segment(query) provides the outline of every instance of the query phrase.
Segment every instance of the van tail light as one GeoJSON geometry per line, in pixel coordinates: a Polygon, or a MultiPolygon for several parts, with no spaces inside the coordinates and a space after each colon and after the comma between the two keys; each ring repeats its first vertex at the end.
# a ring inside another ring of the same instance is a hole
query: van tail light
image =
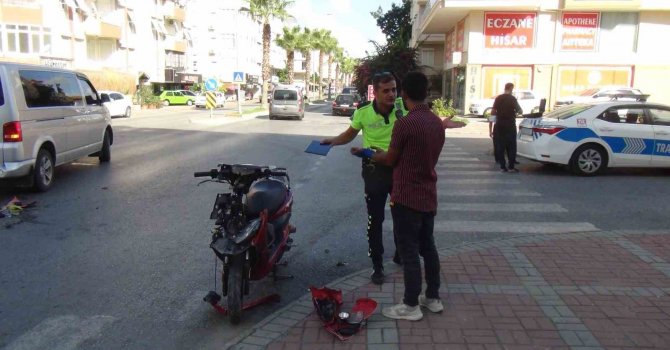
{"type": "Polygon", "coordinates": [[[337,105],[337,104],[334,100],[332,103],[332,107],[336,107],[337,105]]]}
{"type": "Polygon", "coordinates": [[[21,123],[17,121],[9,122],[3,125],[3,142],[23,142],[23,137],[22,132],[21,123]]]}
{"type": "Polygon", "coordinates": [[[533,133],[539,133],[544,134],[553,135],[565,129],[565,127],[563,126],[540,126],[532,128],[533,133]]]}

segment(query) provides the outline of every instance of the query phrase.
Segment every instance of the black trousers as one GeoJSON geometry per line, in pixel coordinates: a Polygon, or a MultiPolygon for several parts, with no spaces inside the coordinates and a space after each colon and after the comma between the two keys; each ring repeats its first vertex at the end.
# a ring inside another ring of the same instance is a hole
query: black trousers
{"type": "Polygon", "coordinates": [[[394,226],[394,231],[397,238],[398,247],[403,264],[405,289],[404,296],[404,303],[409,306],[417,306],[422,286],[422,278],[420,256],[424,258],[424,269],[427,288],[425,294],[427,298],[439,299],[440,277],[440,265],[433,234],[435,212],[420,212],[394,202],[391,208],[394,226]]]}
{"type": "Polygon", "coordinates": [[[365,197],[368,215],[367,232],[367,236],[369,248],[368,254],[372,260],[373,268],[382,268],[384,251],[382,234],[386,203],[392,189],[392,168],[371,162],[369,159],[364,159],[362,165],[362,175],[365,186],[365,197]]]}
{"type": "Polygon", "coordinates": [[[497,146],[495,149],[496,153],[496,158],[502,168],[509,168],[510,169],[515,168],[517,145],[516,141],[517,133],[515,128],[494,128],[494,138],[497,142],[497,146]],[[505,163],[505,153],[507,156],[507,167],[505,163]]]}

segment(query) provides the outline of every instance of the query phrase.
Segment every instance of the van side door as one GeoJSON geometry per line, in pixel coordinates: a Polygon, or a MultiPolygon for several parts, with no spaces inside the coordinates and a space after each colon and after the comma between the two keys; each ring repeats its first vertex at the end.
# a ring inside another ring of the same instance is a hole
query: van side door
{"type": "Polygon", "coordinates": [[[80,141],[80,148],[85,149],[84,153],[88,154],[99,150],[101,146],[105,131],[109,114],[103,105],[102,100],[93,86],[88,79],[78,74],[77,79],[83,93],[85,105],[85,114],[79,121],[83,123],[82,134],[76,136],[80,141]]]}
{"type": "Polygon", "coordinates": [[[69,139],[69,132],[73,126],[73,119],[79,114],[78,109],[83,108],[83,99],[74,74],[56,71],[29,69],[18,69],[18,75],[22,86],[24,101],[17,97],[17,105],[24,136],[25,157],[34,157],[37,153],[37,147],[41,147],[44,142],[52,142],[56,152],[56,163],[60,164],[73,160],[71,152],[73,147],[69,139]]]}

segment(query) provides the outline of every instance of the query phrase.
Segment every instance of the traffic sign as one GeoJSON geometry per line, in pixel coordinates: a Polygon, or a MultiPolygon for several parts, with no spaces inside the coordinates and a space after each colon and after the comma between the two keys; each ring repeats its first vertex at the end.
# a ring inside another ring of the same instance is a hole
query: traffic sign
{"type": "Polygon", "coordinates": [[[216,97],[214,93],[215,92],[208,91],[206,94],[206,108],[211,109],[217,108],[216,107],[216,97]]]}
{"type": "Polygon", "coordinates": [[[212,78],[206,80],[205,85],[206,90],[210,91],[214,91],[217,90],[218,86],[218,83],[216,79],[212,78]]]}
{"type": "Polygon", "coordinates": [[[244,72],[234,72],[233,75],[233,82],[238,83],[244,83],[245,79],[244,80],[245,75],[244,72]]]}

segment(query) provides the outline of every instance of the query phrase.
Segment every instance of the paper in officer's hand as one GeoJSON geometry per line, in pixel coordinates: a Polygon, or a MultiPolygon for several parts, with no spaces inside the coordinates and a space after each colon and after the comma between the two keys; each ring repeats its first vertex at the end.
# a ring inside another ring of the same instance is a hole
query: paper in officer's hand
{"type": "Polygon", "coordinates": [[[310,153],[325,156],[327,155],[332,146],[331,144],[323,144],[318,140],[313,140],[308,146],[305,150],[306,153],[310,153]]]}

